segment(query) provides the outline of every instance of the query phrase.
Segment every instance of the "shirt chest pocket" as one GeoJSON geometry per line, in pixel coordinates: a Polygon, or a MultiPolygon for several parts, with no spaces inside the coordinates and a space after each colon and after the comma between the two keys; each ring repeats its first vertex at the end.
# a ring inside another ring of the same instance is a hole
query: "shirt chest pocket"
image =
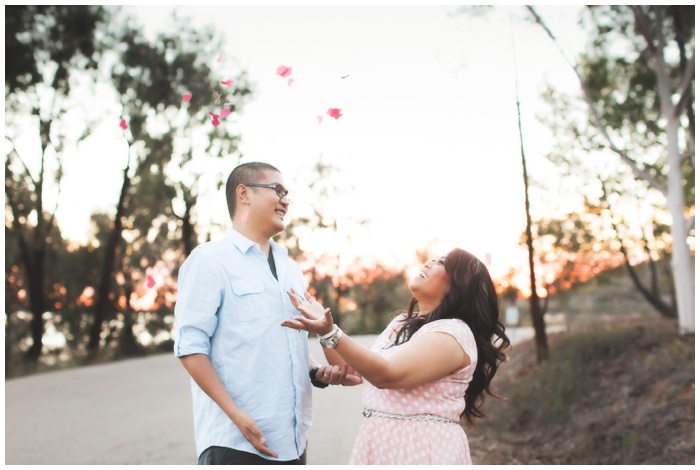
{"type": "Polygon", "coordinates": [[[265,300],[264,284],[260,281],[254,280],[239,280],[231,282],[231,284],[240,321],[248,321],[268,317],[272,315],[271,311],[268,304],[265,300]]]}

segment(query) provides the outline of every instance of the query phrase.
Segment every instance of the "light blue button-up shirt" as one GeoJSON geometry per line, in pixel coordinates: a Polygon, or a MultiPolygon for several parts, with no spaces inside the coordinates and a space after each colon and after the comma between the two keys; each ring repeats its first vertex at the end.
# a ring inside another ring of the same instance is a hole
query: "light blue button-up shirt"
{"type": "MultiPolygon", "coordinates": [[[[194,250],[180,268],[178,278],[178,296],[175,308],[176,325],[174,351],[177,357],[198,354],[207,354],[221,380],[239,408],[251,415],[266,438],[267,445],[279,455],[278,460],[292,460],[298,458],[306,448],[307,431],[311,425],[311,393],[308,333],[280,326],[281,320],[299,315],[286,294],[290,287],[302,294],[306,289],[301,271],[288,257],[287,249],[271,241],[278,279],[274,277],[259,245],[230,228],[223,240],[205,243],[194,250]]],[[[217,404],[192,380],[195,438],[198,455],[211,446],[223,446],[260,455],[217,404]]]]}

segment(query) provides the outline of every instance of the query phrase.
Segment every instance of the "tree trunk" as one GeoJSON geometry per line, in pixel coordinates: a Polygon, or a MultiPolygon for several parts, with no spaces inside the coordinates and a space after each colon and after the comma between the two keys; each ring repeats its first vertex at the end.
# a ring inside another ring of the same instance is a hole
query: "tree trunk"
{"type": "Polygon", "coordinates": [[[44,273],[44,249],[41,247],[33,253],[32,260],[33,268],[28,272],[30,309],[32,313],[32,318],[30,324],[30,328],[32,340],[32,345],[26,353],[26,359],[32,362],[38,362],[40,356],[43,348],[43,343],[44,323],[43,314],[45,310],[44,273]]]}
{"type": "Polygon", "coordinates": [[[531,295],[529,300],[532,324],[535,332],[536,352],[538,363],[548,359],[548,343],[546,333],[543,311],[537,291],[534,263],[534,251],[532,231],[531,229],[532,225],[529,206],[528,185],[528,180],[525,160],[523,152],[522,160],[524,184],[525,186],[525,198],[526,218],[527,222],[526,233],[527,240],[531,295]]]}
{"type": "Polygon", "coordinates": [[[91,356],[95,356],[100,345],[102,326],[105,319],[108,307],[110,304],[110,294],[112,286],[112,280],[118,249],[122,236],[122,220],[125,210],[126,197],[130,186],[130,178],[128,174],[129,166],[124,171],[124,177],[123,184],[117,207],[113,229],[110,235],[105,251],[105,259],[102,270],[95,308],[94,321],[90,331],[88,349],[91,356]]]}
{"type": "Polygon", "coordinates": [[[679,333],[683,334],[694,333],[695,329],[694,290],[694,274],[689,247],[687,241],[688,235],[685,214],[685,203],[683,189],[681,156],[678,150],[678,117],[670,118],[667,126],[669,157],[668,186],[667,198],[669,210],[672,218],[671,233],[673,242],[672,253],[672,265],[676,297],[678,305],[679,333]]]}
{"type": "Polygon", "coordinates": [[[534,266],[534,251],[532,231],[532,223],[530,211],[529,196],[529,185],[525,154],[518,86],[517,71],[517,64],[516,67],[515,91],[521,156],[521,162],[523,175],[525,198],[526,226],[526,238],[528,250],[528,255],[531,293],[530,300],[530,309],[532,324],[535,333],[536,353],[538,363],[548,359],[548,345],[544,320],[544,316],[537,290],[534,266]]]}
{"type": "Polygon", "coordinates": [[[192,211],[197,200],[195,200],[185,197],[185,212],[182,218],[182,234],[185,257],[189,256],[196,246],[196,241],[195,228],[192,222],[192,211]]]}
{"type": "MultiPolygon", "coordinates": [[[[654,27],[650,26],[638,7],[632,7],[635,14],[635,22],[647,39],[658,83],[659,96],[664,114],[667,120],[666,131],[667,139],[668,167],[666,197],[668,209],[672,218],[671,233],[673,242],[672,251],[672,265],[678,310],[680,335],[694,333],[695,318],[694,303],[694,273],[687,239],[688,235],[687,222],[685,216],[685,204],[682,161],[679,145],[680,116],[683,104],[673,105],[670,73],[667,67],[664,55],[664,38],[660,31],[661,9],[657,6],[655,10],[656,15],[654,27]],[[656,44],[652,41],[655,32],[656,44]]],[[[693,69],[683,70],[684,74],[694,72],[694,55],[687,66],[693,69]]]]}

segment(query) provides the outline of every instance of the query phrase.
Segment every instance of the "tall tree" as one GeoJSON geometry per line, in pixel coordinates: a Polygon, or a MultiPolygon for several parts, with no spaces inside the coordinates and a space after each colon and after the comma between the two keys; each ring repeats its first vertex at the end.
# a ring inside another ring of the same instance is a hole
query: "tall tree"
{"type": "MultiPolygon", "coordinates": [[[[129,221],[138,213],[139,207],[134,199],[137,193],[145,189],[144,182],[154,183],[153,175],[162,174],[159,187],[160,201],[170,207],[174,198],[169,192],[179,190],[186,209],[184,218],[189,223],[197,195],[197,177],[207,165],[202,159],[194,161],[197,153],[211,157],[225,157],[236,151],[238,138],[225,123],[232,118],[226,115],[237,111],[250,91],[244,73],[223,80],[214,73],[211,64],[220,53],[221,43],[210,29],[199,31],[177,17],[172,32],[158,33],[154,40],[149,40],[137,29],[127,27],[114,47],[120,57],[111,70],[115,88],[122,102],[125,136],[130,144],[122,177],[122,184],[108,241],[104,249],[104,259],[96,295],[93,323],[90,332],[88,348],[93,355],[98,351],[103,334],[103,323],[115,313],[115,267],[120,265],[120,250],[129,221]],[[189,175],[186,170],[200,168],[189,175]]],[[[172,218],[173,212],[163,206],[141,222],[149,223],[168,213],[172,218]]],[[[185,225],[182,232],[188,244],[193,236],[190,225],[185,225]]]]}
{"type": "MultiPolygon", "coordinates": [[[[694,121],[694,6],[658,6],[597,6],[588,8],[595,26],[594,39],[586,53],[577,63],[569,62],[579,79],[590,118],[589,123],[598,133],[591,138],[592,147],[607,149],[629,168],[634,175],[664,196],[671,221],[673,274],[678,308],[680,334],[691,333],[695,330],[694,283],[695,278],[689,241],[694,225],[694,130],[691,125],[694,121]]],[[[531,14],[559,47],[556,37],[533,7],[527,6],[531,14]]],[[[589,133],[577,126],[576,136],[581,138],[589,133]]]]}
{"type": "Polygon", "coordinates": [[[516,109],[518,121],[521,163],[524,187],[524,199],[525,203],[524,207],[526,217],[525,240],[528,251],[528,259],[530,286],[530,294],[529,303],[532,323],[535,335],[536,355],[539,362],[546,360],[549,355],[549,351],[544,318],[544,313],[537,290],[537,280],[535,270],[535,253],[533,241],[532,226],[532,220],[530,207],[529,184],[529,179],[522,126],[521,110],[519,93],[517,69],[517,64],[516,62],[515,83],[515,87],[516,109]]]}
{"type": "Polygon", "coordinates": [[[5,6],[5,40],[6,160],[5,165],[6,229],[14,233],[6,241],[16,241],[20,256],[22,273],[26,280],[26,289],[31,317],[31,332],[32,344],[27,353],[27,359],[36,363],[41,355],[44,330],[44,315],[47,310],[47,259],[52,241],[60,237],[56,230],[55,217],[59,202],[65,152],[77,144],[90,130],[90,124],[70,119],[70,113],[79,103],[74,91],[77,84],[94,81],[90,75],[97,67],[96,57],[100,47],[96,34],[100,24],[105,18],[105,10],[98,6],[5,6]],[[38,142],[35,148],[21,144],[27,139],[38,142]]]}

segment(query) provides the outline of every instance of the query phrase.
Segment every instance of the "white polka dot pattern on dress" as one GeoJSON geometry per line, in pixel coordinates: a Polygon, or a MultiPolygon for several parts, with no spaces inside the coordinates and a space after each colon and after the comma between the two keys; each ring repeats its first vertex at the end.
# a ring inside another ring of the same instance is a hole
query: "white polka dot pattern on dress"
{"type": "MultiPolygon", "coordinates": [[[[460,425],[379,417],[365,417],[352,452],[350,464],[367,465],[472,464],[467,436],[460,425]]],[[[458,421],[465,406],[464,396],[476,366],[477,350],[473,334],[463,321],[456,319],[434,321],[420,328],[414,335],[412,339],[429,332],[440,332],[452,335],[459,343],[471,359],[470,365],[437,381],[410,389],[378,389],[366,381],[363,384],[363,405],[368,408],[388,413],[407,415],[427,413],[458,421]]],[[[386,358],[405,345],[391,346],[391,334],[399,325],[402,315],[393,320],[375,342],[372,349],[386,358]]]]}

